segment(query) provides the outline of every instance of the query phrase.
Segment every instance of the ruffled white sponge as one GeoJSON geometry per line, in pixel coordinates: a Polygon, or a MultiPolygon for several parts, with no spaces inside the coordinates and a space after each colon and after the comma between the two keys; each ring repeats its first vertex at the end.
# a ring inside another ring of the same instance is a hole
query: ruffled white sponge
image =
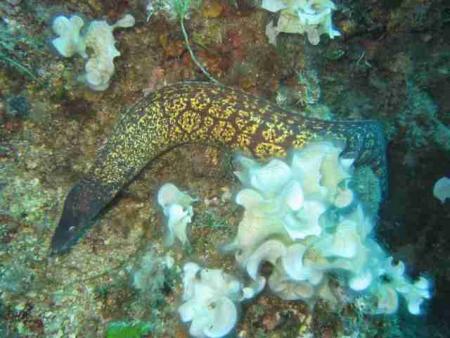
{"type": "Polygon", "coordinates": [[[430,297],[430,283],[423,277],[412,283],[405,274],[403,263],[394,264],[392,259],[371,236],[374,223],[366,214],[348,184],[352,174],[352,160],[340,158],[342,149],[328,142],[321,142],[312,144],[294,153],[290,165],[276,158],[263,166],[253,160],[243,157],[239,160],[243,169],[236,173],[245,188],[236,195],[236,202],[244,207],[245,211],[235,239],[227,248],[236,251],[236,259],[247,272],[259,290],[266,284],[266,278],[259,274],[259,268],[263,262],[270,262],[275,267],[267,282],[271,290],[282,298],[288,300],[300,299],[310,302],[322,297],[333,303],[338,301],[328,283],[331,274],[339,274],[354,293],[370,300],[372,313],[394,313],[398,306],[398,294],[405,298],[410,313],[419,315],[421,302],[430,297]]]}
{"type": "MultiPolygon", "coordinates": [[[[312,305],[319,299],[327,300],[331,304],[353,301],[365,312],[373,314],[390,314],[397,311],[400,299],[403,298],[410,313],[415,315],[420,314],[422,302],[431,297],[431,284],[427,278],[420,277],[414,282],[407,276],[403,262],[395,262],[372,237],[374,223],[352,189],[353,160],[340,157],[343,149],[330,142],[315,142],[293,153],[288,163],[280,159],[274,159],[264,165],[244,156],[237,159],[241,169],[235,173],[244,186],[237,194],[235,201],[244,208],[243,218],[239,224],[236,237],[223,249],[234,253],[239,266],[245,271],[250,282],[246,285],[220,269],[210,270],[201,268],[190,262],[184,268],[184,303],[178,310],[184,322],[191,322],[190,334],[195,337],[222,337],[230,333],[237,320],[236,307],[240,301],[252,299],[267,287],[280,298],[287,300],[302,300],[312,305]],[[260,268],[265,261],[274,267],[269,275],[263,275],[260,268]],[[340,284],[336,288],[336,277],[340,284]]],[[[191,204],[194,200],[171,184],[166,184],[158,192],[158,201],[168,218],[168,229],[172,239],[177,238],[183,243],[187,242],[186,226],[193,214],[191,204]]]]}
{"type": "Polygon", "coordinates": [[[262,0],[262,8],[272,12],[276,12],[280,11],[280,16],[276,27],[273,26],[273,22],[270,22],[266,29],[266,33],[271,43],[275,43],[276,36],[280,33],[291,33],[306,34],[309,42],[314,45],[319,44],[321,35],[326,34],[332,39],[337,36],[340,36],[340,32],[333,28],[332,21],[332,13],[335,9],[334,3],[330,0],[262,0]]]}
{"type": "Polygon", "coordinates": [[[88,59],[85,68],[86,73],[83,77],[89,87],[94,90],[99,91],[103,91],[109,87],[110,80],[114,72],[114,58],[121,54],[115,47],[115,40],[113,34],[115,28],[120,28],[132,27],[135,23],[134,17],[128,14],[111,26],[105,21],[92,21],[87,28],[85,34],[81,34],[81,30],[84,25],[83,19],[78,16],[74,15],[70,17],[62,16],[58,16],[54,19],[52,27],[54,32],[59,36],[52,40],[52,44],[61,55],[65,57],[70,57],[76,54],[88,59]]]}

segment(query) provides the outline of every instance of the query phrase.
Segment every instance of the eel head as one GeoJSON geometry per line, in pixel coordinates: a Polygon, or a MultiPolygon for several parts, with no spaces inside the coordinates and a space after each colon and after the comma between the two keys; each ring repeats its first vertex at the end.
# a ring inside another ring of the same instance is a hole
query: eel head
{"type": "Polygon", "coordinates": [[[67,252],[84,234],[90,227],[93,220],[103,208],[112,198],[105,186],[92,180],[82,179],[71,189],[65,200],[63,211],[58,225],[53,235],[51,242],[51,254],[61,254],[67,252]]]}

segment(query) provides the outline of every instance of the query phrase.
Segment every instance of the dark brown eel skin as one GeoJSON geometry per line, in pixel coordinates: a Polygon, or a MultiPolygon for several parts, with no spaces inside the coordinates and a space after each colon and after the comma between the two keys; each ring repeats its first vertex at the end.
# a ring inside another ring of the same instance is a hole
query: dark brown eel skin
{"type": "Polygon", "coordinates": [[[308,142],[314,140],[329,140],[342,144],[345,149],[343,156],[356,159],[356,165],[369,165],[380,180],[381,188],[385,194],[387,186],[386,145],[382,127],[376,121],[327,121],[304,118],[298,114],[287,111],[266,100],[252,96],[238,90],[209,83],[195,82],[185,82],[167,86],[152,93],[138,102],[124,114],[113,130],[106,145],[99,151],[94,164],[87,175],[79,180],[73,187],[66,198],[61,218],[52,239],[51,246],[52,254],[66,252],[82,236],[94,219],[126,184],[130,182],[146,165],[167,150],[183,144],[194,143],[223,146],[233,151],[237,151],[262,159],[285,156],[290,149],[301,148],[308,142]]]}

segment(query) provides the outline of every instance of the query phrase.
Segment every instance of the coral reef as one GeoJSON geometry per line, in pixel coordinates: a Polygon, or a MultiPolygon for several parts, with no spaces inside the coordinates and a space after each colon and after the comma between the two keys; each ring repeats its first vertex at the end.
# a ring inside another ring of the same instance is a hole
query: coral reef
{"type": "Polygon", "coordinates": [[[237,253],[237,260],[255,282],[263,286],[267,279],[258,274],[259,268],[265,260],[275,265],[268,281],[270,288],[283,299],[292,300],[300,299],[314,302],[315,297],[325,298],[332,303],[338,302],[330,288],[327,272],[334,271],[343,275],[349,288],[355,291],[364,293],[375,299],[375,307],[367,310],[373,313],[392,313],[397,311],[398,301],[397,292],[405,297],[410,313],[420,314],[419,307],[423,300],[430,298],[430,284],[424,277],[413,284],[405,276],[403,263],[393,265],[392,260],[370,236],[373,223],[363,211],[364,207],[358,203],[347,183],[351,178],[351,160],[339,160],[340,149],[326,143],[310,145],[293,155],[291,167],[280,161],[274,160],[263,167],[247,159],[240,160],[245,169],[237,174],[246,187],[238,193],[235,200],[245,208],[244,217],[238,228],[238,235],[231,246],[237,253]]]}
{"type": "MultiPolygon", "coordinates": [[[[423,301],[431,297],[431,283],[423,276],[413,282],[406,276],[403,262],[396,263],[372,237],[374,212],[379,206],[369,205],[369,213],[365,212],[365,206],[359,202],[351,188],[354,159],[340,159],[342,149],[328,142],[310,143],[304,149],[293,152],[290,166],[277,158],[262,166],[250,158],[240,157],[238,162],[242,168],[236,174],[245,187],[236,195],[236,203],[243,206],[245,210],[235,239],[225,247],[225,251],[233,251],[239,264],[251,279],[249,286],[244,286],[237,280],[219,269],[209,270],[200,268],[197,264],[187,263],[184,267],[184,304],[180,306],[179,311],[182,321],[192,321],[189,333],[195,337],[221,337],[227,335],[235,325],[237,317],[235,302],[251,299],[261,293],[267,284],[274,294],[285,300],[302,300],[313,306],[319,300],[324,300],[334,307],[341,307],[346,303],[365,303],[360,312],[370,314],[391,314],[398,311],[400,294],[406,301],[410,314],[419,315],[423,301]],[[260,268],[267,261],[273,266],[269,277],[261,275],[260,268]]],[[[191,198],[169,183],[160,188],[158,197],[167,196],[169,201],[184,199],[190,202],[191,198]]],[[[186,227],[182,226],[177,237],[187,240],[186,227]]],[[[375,196],[367,200],[380,202],[379,193],[375,190],[375,196]]],[[[169,231],[171,214],[166,214],[169,218],[169,231]]]]}
{"type": "MultiPolygon", "coordinates": [[[[234,195],[241,187],[231,173],[230,155],[219,148],[187,145],[161,157],[152,168],[145,168],[140,175],[107,210],[94,229],[70,255],[48,258],[49,240],[61,211],[63,198],[71,185],[90,168],[97,148],[102,145],[121,112],[143,96],[166,84],[187,80],[205,80],[205,76],[192,61],[176,16],[164,14],[154,0],[152,15],[147,19],[146,0],[52,0],[0,0],[0,337],[146,336],[186,338],[190,324],[181,324],[177,312],[183,293],[181,269],[188,260],[201,266],[236,271],[235,258],[216,250],[233,237],[245,210],[234,202],[234,195]],[[79,85],[79,75],[85,73],[84,58],[65,59],[52,52],[52,19],[65,12],[112,23],[129,13],[137,19],[134,30],[113,33],[122,57],[114,59],[115,76],[107,91],[93,92],[79,85]],[[163,182],[172,182],[200,199],[193,205],[195,213],[190,224],[189,246],[164,246],[165,220],[157,201],[157,192],[163,182]],[[152,272],[159,276],[154,288],[158,305],[151,309],[152,300],[145,288],[133,287],[133,275],[150,279],[152,272]],[[164,268],[167,254],[175,260],[171,269],[164,268]]],[[[403,261],[412,277],[426,271],[434,281],[434,297],[421,308],[425,315],[412,317],[401,303],[396,314],[372,316],[366,313],[376,300],[346,293],[346,276],[330,276],[330,287],[344,305],[335,307],[318,298],[313,309],[303,301],[285,301],[265,291],[250,302],[243,302],[234,332],[237,337],[405,337],[447,338],[449,327],[448,295],[450,291],[449,232],[450,215],[448,198],[444,204],[433,196],[433,187],[438,179],[449,175],[450,159],[448,154],[449,96],[449,5],[444,1],[338,1],[331,17],[342,37],[333,39],[322,33],[318,45],[311,45],[307,35],[276,33],[278,13],[266,11],[253,1],[207,1],[192,3],[184,22],[191,49],[212,76],[223,83],[279,103],[294,113],[328,119],[364,118],[381,120],[389,133],[390,192],[380,209],[378,192],[371,193],[374,177],[365,168],[357,168],[349,187],[371,215],[381,212],[373,236],[394,258],[394,262],[403,261]],[[277,46],[270,44],[264,32],[271,20],[277,46]]],[[[270,278],[273,266],[266,261],[258,271],[261,277],[270,278]]],[[[245,270],[234,275],[241,280],[251,279],[245,270]]]]}

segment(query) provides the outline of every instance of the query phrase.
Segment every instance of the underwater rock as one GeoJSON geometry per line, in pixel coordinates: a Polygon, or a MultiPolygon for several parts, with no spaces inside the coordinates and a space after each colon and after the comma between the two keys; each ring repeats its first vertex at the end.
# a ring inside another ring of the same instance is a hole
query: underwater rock
{"type": "Polygon", "coordinates": [[[7,116],[15,118],[24,118],[28,116],[30,112],[30,105],[26,97],[22,96],[15,96],[11,97],[7,100],[6,113],[7,116]]]}

